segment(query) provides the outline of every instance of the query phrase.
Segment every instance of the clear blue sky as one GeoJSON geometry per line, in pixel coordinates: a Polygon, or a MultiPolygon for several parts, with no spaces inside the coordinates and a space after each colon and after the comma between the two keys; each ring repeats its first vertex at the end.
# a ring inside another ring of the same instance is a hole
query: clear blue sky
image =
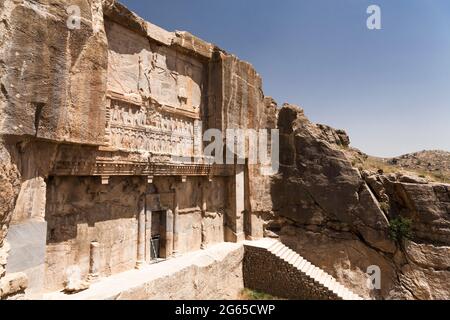
{"type": "Polygon", "coordinates": [[[228,0],[224,1],[214,0],[122,0],[121,2],[147,20],[168,30],[186,30],[252,63],[263,78],[265,95],[274,97],[280,104],[288,102],[302,106],[311,120],[347,130],[354,146],[370,154],[380,156],[393,156],[425,149],[442,149],[450,151],[450,0],[442,0],[228,0]],[[380,5],[382,12],[382,30],[371,31],[366,28],[367,8],[371,4],[380,5]]]}

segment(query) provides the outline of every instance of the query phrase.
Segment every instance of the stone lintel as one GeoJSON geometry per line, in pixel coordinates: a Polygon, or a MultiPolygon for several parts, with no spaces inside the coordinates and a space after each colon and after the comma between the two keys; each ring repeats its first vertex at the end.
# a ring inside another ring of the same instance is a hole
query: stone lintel
{"type": "Polygon", "coordinates": [[[110,176],[108,175],[102,175],[101,178],[101,184],[103,185],[107,185],[109,184],[109,180],[110,176]]]}

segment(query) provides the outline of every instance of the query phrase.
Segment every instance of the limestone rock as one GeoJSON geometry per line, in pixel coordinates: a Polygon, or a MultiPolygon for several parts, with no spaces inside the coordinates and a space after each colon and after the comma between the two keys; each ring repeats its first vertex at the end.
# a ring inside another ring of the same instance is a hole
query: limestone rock
{"type": "Polygon", "coordinates": [[[20,188],[20,175],[18,169],[12,162],[9,152],[5,147],[4,142],[0,139],[0,249],[3,245],[3,241],[6,236],[7,230],[7,225],[11,218],[11,214],[15,204],[20,188]]]}
{"type": "Polygon", "coordinates": [[[425,268],[432,268],[436,270],[446,270],[450,269],[450,247],[446,246],[437,246],[430,244],[419,244],[412,241],[407,241],[405,245],[405,249],[408,256],[414,263],[425,268]]]}
{"type": "Polygon", "coordinates": [[[280,131],[280,174],[274,178],[271,188],[271,193],[275,211],[282,216],[287,217],[301,224],[320,224],[324,221],[335,220],[348,224],[353,230],[361,235],[368,243],[386,252],[395,252],[395,246],[388,236],[388,221],[372,192],[361,177],[358,171],[354,169],[341,148],[345,145],[341,140],[337,131],[333,134],[330,128],[311,123],[305,116],[303,110],[291,105],[284,105],[279,112],[278,121],[278,127],[280,131]]]}
{"type": "Polygon", "coordinates": [[[399,181],[405,183],[423,184],[427,184],[428,182],[426,179],[411,175],[404,174],[400,174],[398,178],[399,181]]]}
{"type": "Polygon", "coordinates": [[[400,170],[406,170],[416,172],[420,172],[420,174],[426,174],[437,181],[449,183],[450,181],[450,152],[441,150],[426,150],[410,154],[407,154],[397,157],[385,160],[388,164],[396,167],[400,170]]]}
{"type": "Polygon", "coordinates": [[[4,298],[24,292],[28,285],[28,280],[27,276],[23,273],[12,273],[14,274],[9,274],[4,277],[0,279],[0,298],[4,298]]]}
{"type": "Polygon", "coordinates": [[[367,246],[351,233],[334,231],[326,228],[319,228],[315,231],[306,231],[301,228],[290,226],[288,227],[283,227],[280,233],[280,240],[289,247],[303,255],[305,259],[320,267],[333,276],[340,282],[356,293],[368,299],[376,299],[389,298],[398,292],[399,288],[399,284],[396,278],[396,269],[395,264],[379,252],[367,246]],[[372,290],[367,287],[367,268],[373,265],[379,266],[381,271],[381,279],[382,283],[381,290],[372,290]]]}
{"type": "Polygon", "coordinates": [[[439,300],[448,300],[450,297],[449,293],[450,291],[450,283],[448,280],[450,276],[450,271],[436,271],[432,269],[423,269],[409,264],[402,267],[402,273],[400,276],[400,280],[403,286],[413,295],[415,299],[426,300],[434,299],[439,300]]]}
{"type": "Polygon", "coordinates": [[[70,279],[66,284],[64,290],[66,293],[71,294],[77,293],[88,289],[90,286],[90,285],[89,281],[82,280],[76,279],[70,279]]]}
{"type": "MultiPolygon", "coordinates": [[[[9,249],[9,246],[5,240],[15,204],[20,188],[20,174],[16,166],[12,162],[9,152],[5,147],[4,143],[0,138],[0,281],[3,281],[3,277],[6,271],[6,266],[9,249]]],[[[0,292],[0,298],[6,293],[0,292]]],[[[5,289],[4,292],[11,291],[5,289]]]]}
{"type": "Polygon", "coordinates": [[[0,133],[18,136],[32,136],[59,141],[91,144],[103,143],[105,126],[105,111],[107,56],[106,38],[103,26],[103,18],[101,0],[89,1],[76,1],[81,13],[81,27],[71,30],[67,24],[68,15],[65,9],[74,3],[66,0],[50,4],[46,1],[35,2],[4,0],[0,5],[5,28],[0,50],[0,84],[1,88],[0,109],[1,124],[0,133]]]}
{"type": "Polygon", "coordinates": [[[450,221],[449,217],[450,209],[450,202],[447,201],[448,193],[448,185],[442,184],[421,184],[394,182],[388,180],[384,180],[387,193],[391,199],[390,204],[392,214],[406,217],[412,220],[412,230],[418,238],[432,242],[437,242],[446,245],[450,244],[450,221]]]}

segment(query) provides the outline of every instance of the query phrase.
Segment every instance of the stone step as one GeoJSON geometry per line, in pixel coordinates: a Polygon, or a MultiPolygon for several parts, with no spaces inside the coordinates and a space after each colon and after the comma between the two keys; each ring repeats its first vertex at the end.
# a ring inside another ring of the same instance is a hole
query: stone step
{"type": "Polygon", "coordinates": [[[293,266],[295,267],[297,263],[301,258],[298,254],[294,256],[289,263],[293,266]]]}
{"type": "Polygon", "coordinates": [[[288,263],[311,279],[312,280],[311,284],[316,284],[322,287],[330,293],[343,300],[362,300],[362,298],[346,288],[333,277],[322,269],[312,264],[297,253],[277,240],[273,240],[274,242],[267,241],[261,246],[280,259],[288,263]]]}
{"type": "Polygon", "coordinates": [[[316,277],[318,282],[322,284],[323,284],[326,277],[326,275],[324,271],[318,267],[319,271],[316,277]]]}
{"type": "Polygon", "coordinates": [[[296,257],[297,255],[297,253],[296,252],[291,250],[290,254],[287,256],[285,260],[289,263],[292,264],[292,259],[296,257]]]}
{"type": "Polygon", "coordinates": [[[323,284],[325,287],[329,288],[332,283],[332,277],[331,275],[327,275],[323,284]]]}
{"type": "Polygon", "coordinates": [[[276,256],[281,257],[289,250],[289,248],[285,246],[284,246],[278,250],[275,254],[276,256]]]}
{"type": "Polygon", "coordinates": [[[297,269],[301,270],[306,266],[307,262],[307,260],[306,260],[302,258],[302,259],[298,264],[297,269]]]}
{"type": "Polygon", "coordinates": [[[288,248],[288,249],[284,251],[282,255],[278,256],[282,259],[286,261],[288,260],[286,258],[290,255],[292,251],[288,248]]]}
{"type": "Polygon", "coordinates": [[[272,245],[268,250],[273,253],[277,252],[280,248],[284,247],[284,245],[280,242],[274,242],[276,243],[272,245]]]}
{"type": "Polygon", "coordinates": [[[313,279],[313,280],[317,281],[319,278],[319,274],[320,276],[321,269],[317,268],[319,267],[314,267],[313,272],[312,270],[311,276],[313,279]]]}
{"type": "Polygon", "coordinates": [[[310,262],[307,262],[307,263],[303,269],[302,271],[306,274],[309,275],[310,271],[312,271],[314,267],[310,262]]]}
{"type": "Polygon", "coordinates": [[[337,291],[337,295],[341,297],[343,297],[345,293],[345,287],[341,285],[340,284],[337,291]]]}

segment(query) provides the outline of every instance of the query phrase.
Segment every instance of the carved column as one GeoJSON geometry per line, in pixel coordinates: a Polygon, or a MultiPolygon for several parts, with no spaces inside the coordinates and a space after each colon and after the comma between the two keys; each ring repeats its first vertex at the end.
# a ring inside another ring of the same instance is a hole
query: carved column
{"type": "Polygon", "coordinates": [[[202,122],[199,120],[195,120],[194,123],[193,137],[194,141],[194,156],[197,161],[202,156],[203,150],[203,137],[202,122]]]}
{"type": "Polygon", "coordinates": [[[164,250],[163,254],[166,259],[171,257],[173,252],[173,237],[174,239],[173,228],[174,224],[173,223],[174,219],[173,218],[173,213],[170,209],[166,211],[166,214],[165,221],[166,227],[164,249],[164,250]]]}
{"type": "Polygon", "coordinates": [[[201,188],[202,199],[201,208],[202,212],[201,233],[201,249],[206,249],[207,245],[207,237],[206,233],[205,220],[207,216],[206,212],[207,210],[207,201],[206,203],[207,197],[206,198],[207,192],[207,190],[209,182],[209,180],[205,179],[207,180],[202,181],[202,190],[201,188]]]}
{"type": "Polygon", "coordinates": [[[230,208],[228,216],[227,215],[226,241],[231,242],[237,242],[245,240],[245,237],[243,221],[243,215],[245,208],[245,200],[244,196],[245,184],[244,177],[245,179],[244,166],[242,165],[236,165],[234,178],[231,182],[231,186],[229,191],[231,203],[230,204],[230,208]]]}
{"type": "Polygon", "coordinates": [[[88,277],[89,281],[93,281],[97,279],[99,275],[100,251],[99,247],[99,243],[95,241],[92,241],[90,245],[90,260],[89,271],[89,275],[88,277]]]}
{"type": "Polygon", "coordinates": [[[137,257],[136,268],[138,269],[142,268],[145,262],[145,197],[141,197],[139,201],[138,227],[138,231],[137,252],[137,257]]]}
{"type": "Polygon", "coordinates": [[[151,235],[152,227],[152,213],[150,203],[148,203],[148,197],[144,197],[146,198],[145,203],[145,255],[145,260],[147,263],[151,262],[151,249],[152,251],[151,245],[151,241],[152,233],[151,235]]]}
{"type": "Polygon", "coordinates": [[[179,200],[178,187],[176,187],[172,190],[174,190],[174,201],[173,222],[173,254],[174,256],[178,256],[179,252],[179,228],[178,224],[179,206],[179,200]]]}

